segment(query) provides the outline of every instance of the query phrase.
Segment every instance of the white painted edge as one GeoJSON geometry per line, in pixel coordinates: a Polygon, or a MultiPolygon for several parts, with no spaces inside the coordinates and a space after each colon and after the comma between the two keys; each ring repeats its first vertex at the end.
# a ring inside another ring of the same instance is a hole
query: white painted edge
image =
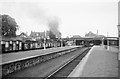
{"type": "Polygon", "coordinates": [[[94,47],[95,47],[97,46],[93,46],[87,54],[80,62],[71,73],[70,73],[68,77],[80,77],[82,74],[82,70],[83,72],[84,66],[85,66],[90,54],[92,53],[94,47]]]}

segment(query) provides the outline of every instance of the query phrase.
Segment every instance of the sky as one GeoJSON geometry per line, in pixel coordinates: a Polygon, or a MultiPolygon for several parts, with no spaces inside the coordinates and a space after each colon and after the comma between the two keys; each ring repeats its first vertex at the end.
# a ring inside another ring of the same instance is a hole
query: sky
{"type": "Polygon", "coordinates": [[[14,18],[18,25],[19,25],[19,29],[16,34],[20,34],[21,32],[25,32],[29,34],[30,34],[31,31],[40,32],[42,32],[49,29],[48,26],[48,20],[53,20],[51,19],[57,18],[57,20],[59,23],[58,28],[61,33],[62,33],[62,37],[66,37],[67,36],[71,37],[73,35],[79,35],[83,37],[86,36],[84,35],[90,31],[91,31],[96,34],[98,29],[98,34],[107,36],[107,32],[108,32],[108,36],[117,37],[118,35],[117,24],[118,26],[118,1],[120,0],[1,0],[0,3],[0,14],[5,14],[9,15],[13,18],[14,18]]]}

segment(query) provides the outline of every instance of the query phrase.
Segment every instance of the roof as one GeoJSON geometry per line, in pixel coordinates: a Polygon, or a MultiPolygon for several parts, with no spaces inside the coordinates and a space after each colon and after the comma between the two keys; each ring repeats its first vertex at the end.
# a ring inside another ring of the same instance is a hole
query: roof
{"type": "Polygon", "coordinates": [[[18,37],[12,37],[10,38],[6,37],[2,37],[2,40],[8,41],[13,40],[14,41],[18,40],[22,41],[22,38],[18,37]]]}
{"type": "Polygon", "coordinates": [[[85,34],[85,37],[95,37],[97,35],[95,34],[90,31],[89,33],[85,34]]]}
{"type": "Polygon", "coordinates": [[[79,35],[74,35],[70,38],[81,38],[81,36],[79,35]]]}
{"type": "MultiPolygon", "coordinates": [[[[31,32],[30,37],[37,37],[44,38],[45,36],[45,32],[31,32]]],[[[46,36],[48,36],[48,32],[46,32],[46,36]]]]}

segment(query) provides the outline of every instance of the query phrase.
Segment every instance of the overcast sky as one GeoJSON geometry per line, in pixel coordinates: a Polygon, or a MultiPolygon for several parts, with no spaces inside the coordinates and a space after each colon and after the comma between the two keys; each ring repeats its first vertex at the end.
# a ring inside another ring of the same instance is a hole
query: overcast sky
{"type": "Polygon", "coordinates": [[[25,0],[2,0],[0,4],[0,14],[5,14],[9,15],[14,18],[19,26],[19,31],[16,33],[18,34],[21,32],[28,32],[29,35],[31,31],[41,32],[48,29],[47,24],[47,20],[56,17],[59,23],[59,29],[62,34],[62,37],[70,36],[74,35],[78,35],[83,36],[90,31],[91,31],[96,34],[98,29],[98,34],[107,36],[107,31],[109,34],[109,36],[119,36],[117,35],[118,31],[117,29],[118,21],[118,1],[120,0],[25,0]]]}

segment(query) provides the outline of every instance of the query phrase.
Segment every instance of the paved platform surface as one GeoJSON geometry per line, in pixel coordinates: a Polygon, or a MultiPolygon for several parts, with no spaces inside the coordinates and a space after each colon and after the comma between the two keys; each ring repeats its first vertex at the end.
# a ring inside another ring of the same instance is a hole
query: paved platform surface
{"type": "Polygon", "coordinates": [[[60,51],[69,49],[79,47],[77,46],[68,46],[64,47],[51,48],[44,50],[45,49],[35,50],[26,51],[22,52],[24,51],[13,53],[5,54],[1,54],[0,57],[2,57],[2,61],[0,61],[0,65],[3,64],[11,62],[25,59],[34,57],[42,55],[50,54],[51,53],[60,51]]]}
{"type": "Polygon", "coordinates": [[[118,49],[114,47],[110,47],[110,50],[109,51],[104,48],[101,46],[93,46],[91,50],[89,52],[77,66],[69,76],[70,77],[118,77],[118,49]]]}

